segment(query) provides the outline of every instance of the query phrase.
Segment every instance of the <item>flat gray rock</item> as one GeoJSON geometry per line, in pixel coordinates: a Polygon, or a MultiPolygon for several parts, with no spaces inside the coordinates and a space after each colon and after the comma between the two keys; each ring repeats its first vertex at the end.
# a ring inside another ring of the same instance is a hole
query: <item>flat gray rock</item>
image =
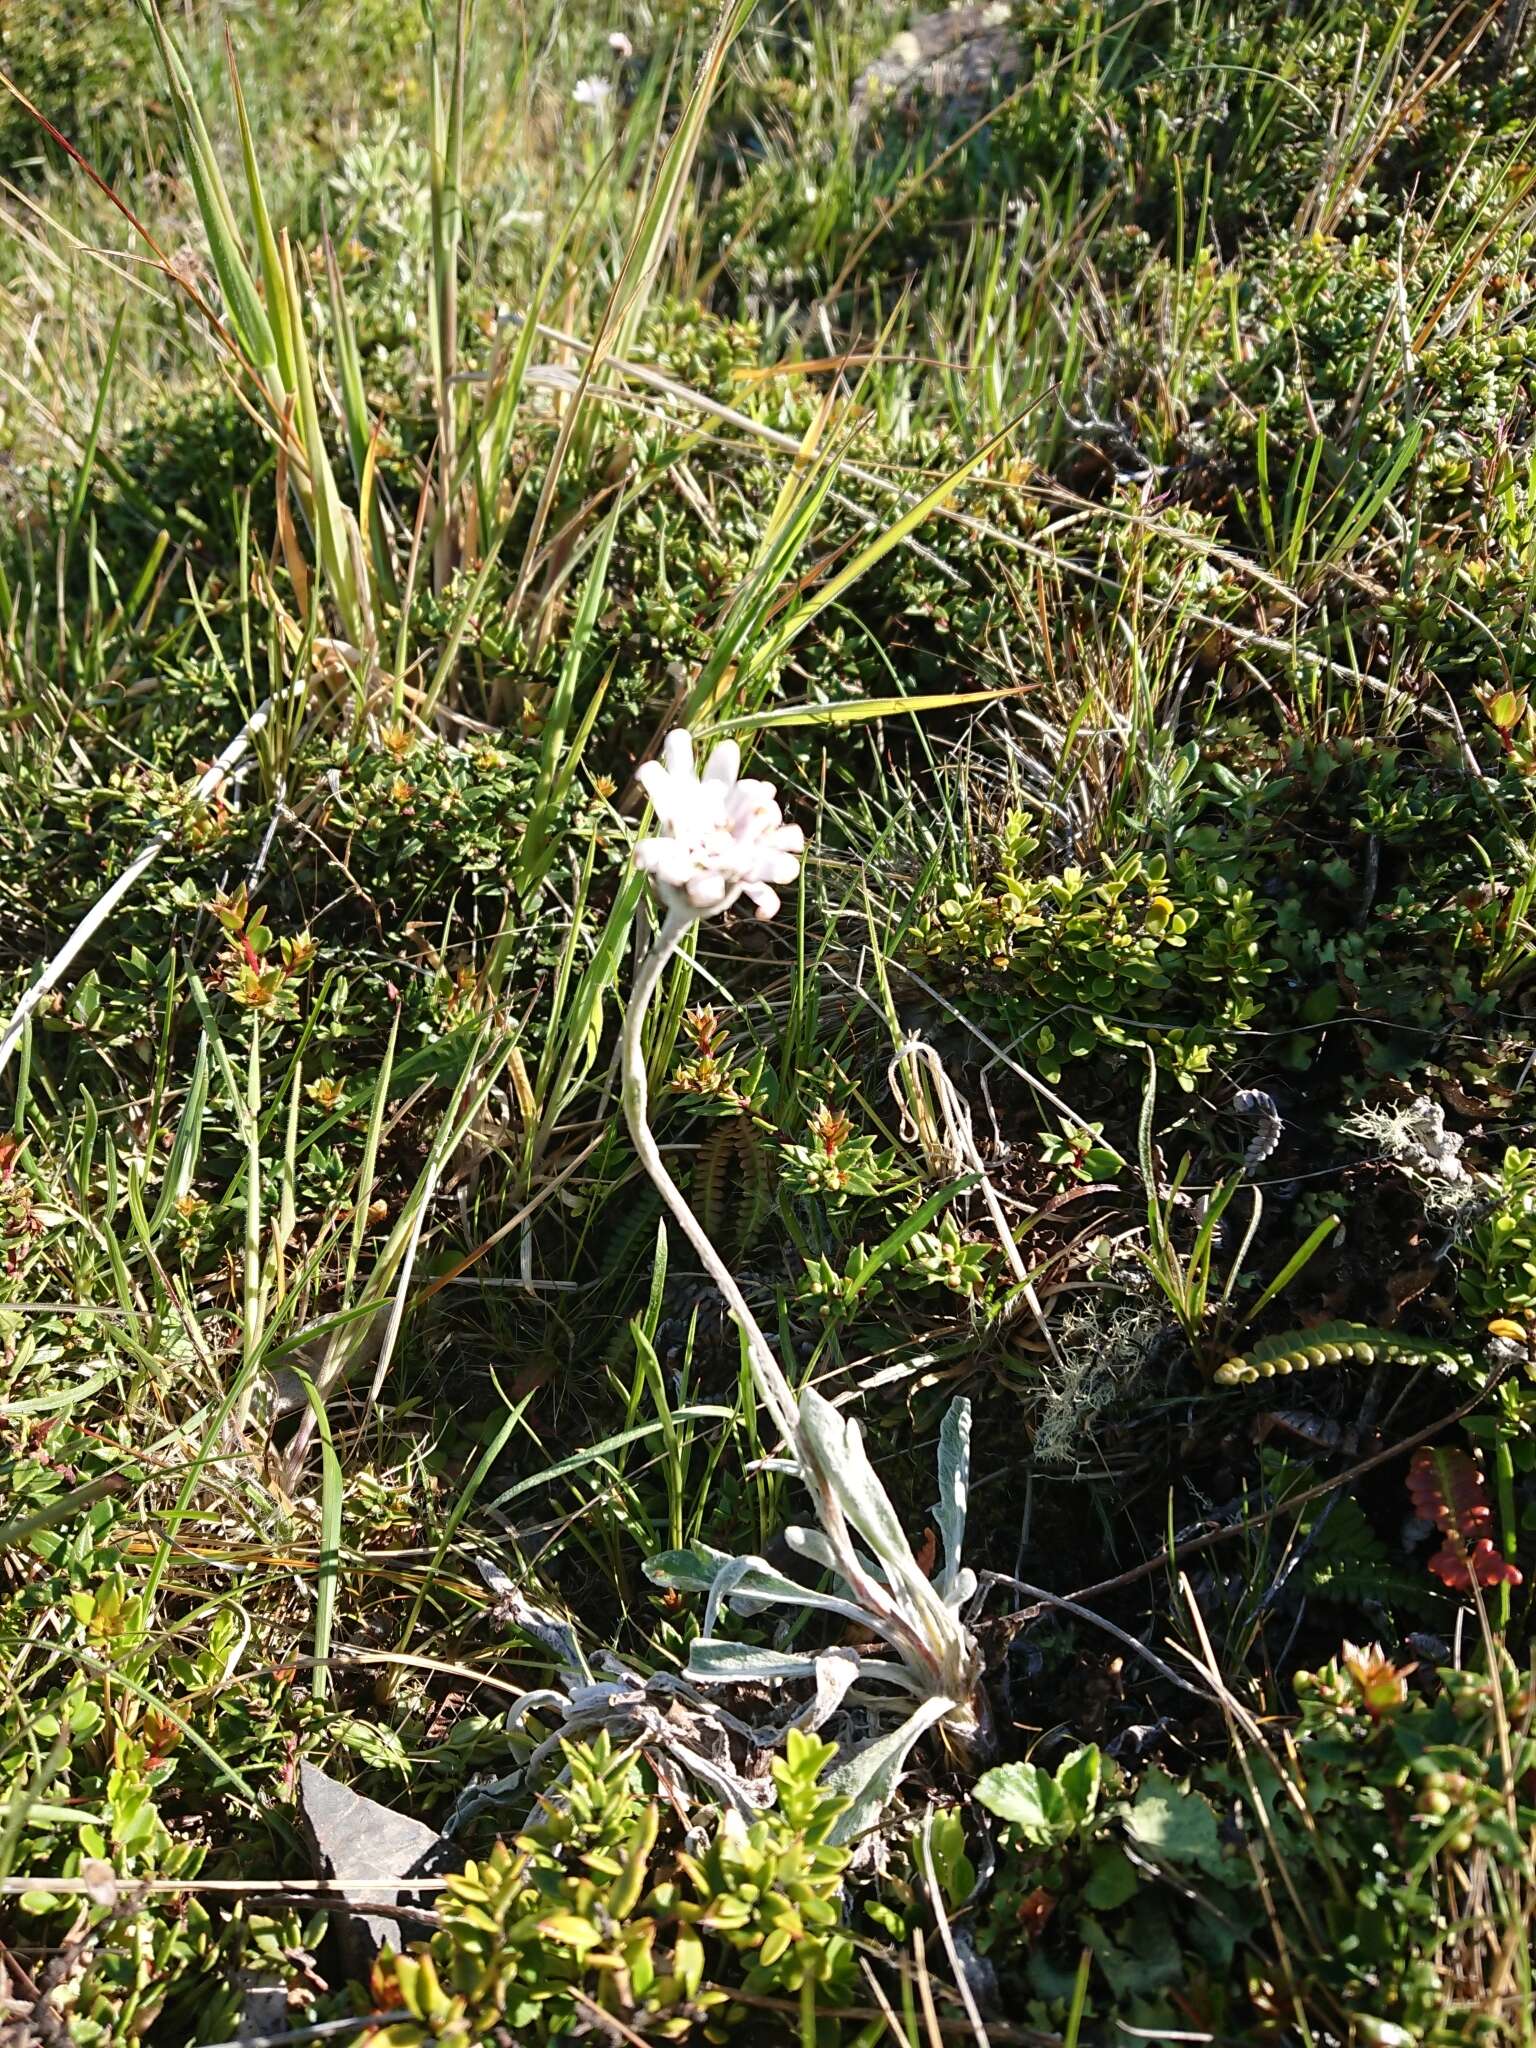
{"type": "Polygon", "coordinates": [[[915,16],[878,59],[857,80],[849,113],[856,125],[880,110],[905,110],[922,107],[940,127],[972,119],[983,110],[989,99],[1016,83],[1023,66],[1023,49],[1011,23],[1012,9],[1007,0],[991,0],[991,4],[955,5],[940,13],[915,16]]]}
{"type": "Polygon", "coordinates": [[[440,1873],[448,1857],[448,1847],[435,1830],[353,1791],[307,1761],[300,1766],[299,1808],[319,1877],[332,1880],[353,1909],[342,1933],[350,1967],[360,1975],[383,1942],[396,1949],[427,1930],[426,1925],[369,1912],[369,1906],[402,1907],[425,1901],[408,1880],[440,1873]]]}

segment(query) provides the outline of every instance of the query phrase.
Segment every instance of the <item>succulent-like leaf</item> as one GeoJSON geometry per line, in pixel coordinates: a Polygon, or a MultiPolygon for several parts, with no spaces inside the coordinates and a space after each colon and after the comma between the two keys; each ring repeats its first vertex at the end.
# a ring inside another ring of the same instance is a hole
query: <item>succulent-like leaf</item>
{"type": "Polygon", "coordinates": [[[1334,1322],[1310,1330],[1288,1332],[1269,1339],[1216,1368],[1215,1385],[1238,1385],[1330,1365],[1386,1363],[1453,1368],[1470,1364],[1470,1353],[1456,1346],[1399,1331],[1378,1329],[1353,1323],[1334,1322]]]}

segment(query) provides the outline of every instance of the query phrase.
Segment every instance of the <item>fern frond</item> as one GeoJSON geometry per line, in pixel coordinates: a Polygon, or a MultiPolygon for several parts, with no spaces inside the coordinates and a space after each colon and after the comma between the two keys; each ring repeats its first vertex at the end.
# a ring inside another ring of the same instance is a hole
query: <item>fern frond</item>
{"type": "Polygon", "coordinates": [[[710,1237],[738,1255],[750,1246],[766,1215],[769,1195],[768,1169],[764,1148],[751,1116],[746,1113],[713,1124],[697,1146],[692,1183],[693,1201],[710,1237]]]}
{"type": "Polygon", "coordinates": [[[627,1278],[631,1267],[643,1253],[653,1256],[658,1222],[662,1212],[660,1200],[647,1185],[635,1193],[626,1210],[608,1233],[600,1255],[596,1284],[604,1287],[621,1277],[627,1278]]]}
{"type": "Polygon", "coordinates": [[[741,1120],[741,1130],[738,1147],[742,1170],[742,1209],[740,1221],[739,1241],[743,1251],[754,1242],[767,1217],[772,1190],[770,1162],[756,1125],[750,1116],[744,1115],[741,1120]]]}
{"type": "Polygon", "coordinates": [[[1247,1352],[1224,1362],[1213,1374],[1215,1385],[1231,1386],[1331,1365],[1386,1363],[1447,1368],[1468,1365],[1472,1356],[1464,1349],[1427,1338],[1352,1323],[1338,1322],[1272,1337],[1247,1352]]]}
{"type": "Polygon", "coordinates": [[[691,1185],[693,1205],[708,1236],[717,1243],[729,1242],[731,1233],[727,1227],[727,1192],[732,1164],[736,1156],[736,1119],[713,1122],[699,1142],[695,1156],[691,1185]]]}

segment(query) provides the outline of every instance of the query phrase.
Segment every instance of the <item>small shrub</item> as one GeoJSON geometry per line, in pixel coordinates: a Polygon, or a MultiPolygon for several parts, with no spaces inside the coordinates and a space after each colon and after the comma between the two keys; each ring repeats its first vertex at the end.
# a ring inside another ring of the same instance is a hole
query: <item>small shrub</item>
{"type": "Polygon", "coordinates": [[[1470,1228],[1463,1246],[1459,1288],[1462,1301],[1472,1315],[1484,1318],[1536,1307],[1536,1149],[1507,1148],[1502,1159],[1492,1208],[1470,1228]]]}
{"type": "Polygon", "coordinates": [[[1271,967],[1263,951],[1269,921],[1246,880],[1189,852],[1106,855],[1097,865],[1033,873],[1044,847],[1026,817],[1015,812],[999,834],[994,867],[984,884],[959,883],[915,926],[908,948],[916,956],[956,970],[988,970],[998,1007],[1047,1079],[1059,1080],[1068,1062],[1147,1041],[1183,1090],[1192,1091],[1214,1058],[1231,1057],[1235,1034],[1255,1018],[1271,967]]]}
{"type": "Polygon", "coordinates": [[[812,1995],[821,2003],[846,2003],[858,1978],[853,1946],[841,1927],[839,1895],[848,1853],[826,1839],[847,1804],[818,1785],[834,1746],[794,1730],[773,1770],[779,1805],[748,1824],[729,1814],[702,1852],[658,1853],[659,1807],[629,1753],[614,1753],[607,1738],[563,1746],[570,1782],[545,1798],[545,1812],[516,1838],[452,1879],[440,1905],[442,1925],[427,1945],[379,1958],[371,1989],[376,2004],[401,2015],[367,2037],[380,2048],[475,2047],[507,2030],[518,2040],[544,2041],[587,2030],[603,2014],[656,2040],[721,2039],[732,2020],[729,1990],[705,1979],[711,1961],[744,1971],[743,1989],[812,1995]]]}

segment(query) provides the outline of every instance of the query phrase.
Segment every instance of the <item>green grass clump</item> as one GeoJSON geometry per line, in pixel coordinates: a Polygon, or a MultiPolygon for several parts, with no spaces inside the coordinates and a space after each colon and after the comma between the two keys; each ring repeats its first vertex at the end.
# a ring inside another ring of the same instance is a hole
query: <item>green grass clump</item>
{"type": "MultiPolygon", "coordinates": [[[[167,137],[162,117],[142,105],[152,46],[141,23],[110,0],[87,0],[80,6],[64,0],[42,0],[25,15],[10,15],[0,33],[0,65],[16,90],[84,152],[110,169],[137,144],[163,145],[167,137]]],[[[50,147],[30,113],[8,94],[0,118],[0,159],[11,174],[35,169],[48,160],[50,147]]]]}

